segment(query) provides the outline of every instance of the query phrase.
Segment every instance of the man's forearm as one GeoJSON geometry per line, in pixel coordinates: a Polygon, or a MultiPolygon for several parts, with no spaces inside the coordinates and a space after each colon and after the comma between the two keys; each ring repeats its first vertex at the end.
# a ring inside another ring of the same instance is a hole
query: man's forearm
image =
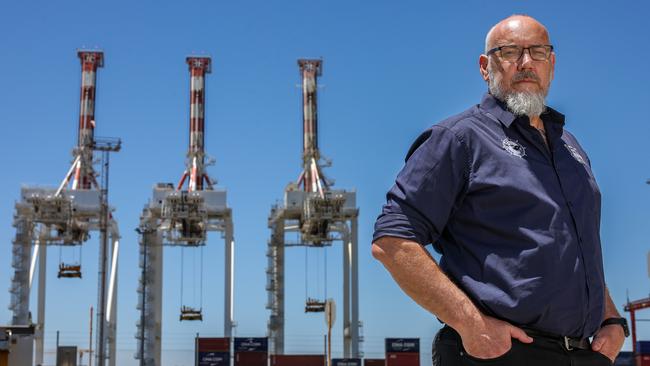
{"type": "Polygon", "coordinates": [[[605,308],[604,319],[621,317],[620,313],[618,312],[614,303],[610,295],[607,286],[605,289],[605,308]]]}
{"type": "Polygon", "coordinates": [[[482,314],[465,293],[458,288],[445,274],[426,250],[418,243],[395,237],[383,237],[374,242],[372,250],[373,256],[383,264],[403,291],[421,306],[438,317],[442,321],[459,331],[473,323],[481,321],[482,314]]]}

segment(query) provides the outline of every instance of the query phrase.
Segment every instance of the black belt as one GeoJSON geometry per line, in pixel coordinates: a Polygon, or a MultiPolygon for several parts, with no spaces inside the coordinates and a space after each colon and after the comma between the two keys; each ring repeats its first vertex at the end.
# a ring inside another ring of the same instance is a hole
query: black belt
{"type": "Polygon", "coordinates": [[[545,332],[532,329],[526,327],[522,327],[526,334],[527,334],[533,338],[540,338],[552,341],[559,344],[567,350],[570,351],[574,349],[578,349],[587,350],[591,349],[591,345],[588,338],[576,338],[572,337],[555,335],[550,333],[545,332]]]}

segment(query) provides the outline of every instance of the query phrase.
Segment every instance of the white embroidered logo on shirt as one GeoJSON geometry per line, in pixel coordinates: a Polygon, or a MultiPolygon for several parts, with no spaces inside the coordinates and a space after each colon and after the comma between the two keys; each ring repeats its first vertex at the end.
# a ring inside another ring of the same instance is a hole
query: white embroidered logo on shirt
{"type": "Polygon", "coordinates": [[[522,158],[526,155],[525,151],[525,147],[520,144],[517,140],[512,140],[506,137],[502,141],[502,146],[506,151],[512,155],[522,158]]]}
{"type": "Polygon", "coordinates": [[[565,146],[569,151],[576,161],[577,161],[582,164],[586,164],[586,163],[584,159],[577,150],[577,149],[565,143],[565,146]]]}

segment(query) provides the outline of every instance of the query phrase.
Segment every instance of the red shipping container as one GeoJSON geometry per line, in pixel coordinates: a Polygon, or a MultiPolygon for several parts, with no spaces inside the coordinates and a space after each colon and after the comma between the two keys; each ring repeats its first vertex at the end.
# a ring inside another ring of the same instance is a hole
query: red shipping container
{"type": "Polygon", "coordinates": [[[386,364],[385,359],[364,359],[364,366],[385,366],[386,364]]]}
{"type": "Polygon", "coordinates": [[[325,366],[326,361],[324,355],[271,355],[271,366],[325,366]]]}
{"type": "Polygon", "coordinates": [[[636,366],[650,366],[650,355],[638,355],[634,358],[636,358],[636,366]]]}
{"type": "Polygon", "coordinates": [[[197,346],[197,352],[230,352],[230,338],[196,338],[197,346]]]}
{"type": "Polygon", "coordinates": [[[235,352],[234,365],[237,366],[268,366],[268,357],[267,353],[263,352],[235,352]]]}
{"type": "Polygon", "coordinates": [[[420,366],[420,353],[387,353],[386,362],[386,366],[420,366]]]}

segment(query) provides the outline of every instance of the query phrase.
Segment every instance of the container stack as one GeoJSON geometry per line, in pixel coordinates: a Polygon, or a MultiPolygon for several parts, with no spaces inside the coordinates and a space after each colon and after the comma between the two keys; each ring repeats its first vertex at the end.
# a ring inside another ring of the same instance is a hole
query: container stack
{"type": "Polygon", "coordinates": [[[650,341],[637,341],[636,348],[636,366],[650,366],[650,341]]]}
{"type": "Polygon", "coordinates": [[[386,364],[385,359],[364,359],[364,366],[385,366],[386,364]]]}
{"type": "MultiPolygon", "coordinates": [[[[77,366],[77,359],[76,359],[78,352],[77,346],[57,346],[56,360],[57,358],[56,365],[59,366],[77,366]]],[[[7,363],[4,364],[0,362],[0,365],[6,365],[7,363]]]]}
{"type": "Polygon", "coordinates": [[[196,366],[230,366],[230,338],[197,338],[195,340],[195,344],[196,366]]]}
{"type": "Polygon", "coordinates": [[[271,355],[271,361],[270,366],[325,366],[326,362],[326,359],[324,355],[271,355]]]}
{"type": "Polygon", "coordinates": [[[332,361],[331,365],[334,366],[362,366],[362,362],[360,358],[334,358],[330,361],[332,361]]]}
{"type": "Polygon", "coordinates": [[[386,338],[386,366],[420,366],[419,338],[386,338]]]}
{"type": "Polygon", "coordinates": [[[234,361],[234,366],[267,366],[268,362],[268,338],[265,337],[261,338],[242,338],[236,337],[234,340],[234,350],[235,354],[234,361]]]}

